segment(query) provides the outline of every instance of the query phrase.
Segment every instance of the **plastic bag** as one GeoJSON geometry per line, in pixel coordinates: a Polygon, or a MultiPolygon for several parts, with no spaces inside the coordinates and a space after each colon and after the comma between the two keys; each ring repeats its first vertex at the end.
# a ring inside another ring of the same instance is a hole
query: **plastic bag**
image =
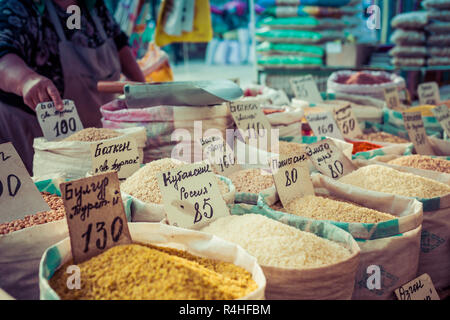
{"type": "Polygon", "coordinates": [[[346,21],[340,19],[328,18],[322,18],[318,19],[313,17],[296,17],[278,18],[268,17],[258,22],[258,27],[268,26],[272,29],[279,29],[302,30],[324,30],[328,29],[341,30],[345,28],[349,25],[346,21]]]}
{"type": "Polygon", "coordinates": [[[173,75],[172,70],[169,63],[169,59],[167,54],[153,43],[150,43],[147,50],[145,56],[137,61],[145,77],[146,82],[160,82],[173,81],[173,75]]]}
{"type": "Polygon", "coordinates": [[[412,11],[414,12],[409,12],[396,15],[391,21],[391,25],[393,28],[410,29],[421,29],[428,24],[428,19],[429,19],[427,11],[412,11]]]}
{"type": "Polygon", "coordinates": [[[431,33],[436,34],[448,34],[446,33],[450,32],[450,24],[449,22],[435,21],[431,21],[431,22],[429,25],[425,26],[425,30],[431,33]]]}
{"type": "MultiPolygon", "coordinates": [[[[266,287],[266,279],[263,271],[255,259],[239,246],[216,237],[205,233],[192,230],[174,227],[168,225],[157,223],[129,223],[128,225],[133,241],[171,247],[180,250],[184,250],[192,254],[203,257],[232,263],[245,269],[252,274],[252,278],[258,285],[257,289],[239,300],[263,300],[266,287]]],[[[65,239],[51,246],[43,253],[39,268],[39,278],[40,300],[60,300],[55,291],[51,288],[48,281],[57,269],[71,258],[70,238],[65,239]]]]}
{"type": "Polygon", "coordinates": [[[450,1],[448,0],[424,0],[422,4],[425,8],[430,9],[450,9],[450,1]]]}
{"type": "Polygon", "coordinates": [[[392,35],[390,39],[390,40],[396,44],[405,45],[415,45],[425,43],[426,40],[425,33],[420,31],[406,30],[397,29],[392,35]]]}
{"type": "Polygon", "coordinates": [[[322,58],[309,57],[305,57],[296,55],[277,55],[275,56],[263,56],[258,59],[257,64],[266,67],[274,67],[281,68],[279,67],[290,68],[310,68],[316,66],[320,66],[324,64],[322,58]]]}
{"type": "Polygon", "coordinates": [[[450,34],[435,34],[437,35],[432,35],[427,38],[427,45],[430,46],[446,46],[450,45],[450,34]]]}
{"type": "Polygon", "coordinates": [[[389,55],[400,58],[403,57],[419,57],[419,58],[428,56],[427,55],[427,47],[423,46],[411,46],[397,45],[389,51],[389,55]]]}
{"type": "Polygon", "coordinates": [[[417,67],[424,66],[426,63],[426,59],[424,58],[412,58],[400,57],[396,57],[391,60],[392,65],[400,67],[402,66],[406,66],[417,67]]]}
{"type": "Polygon", "coordinates": [[[432,57],[427,59],[427,65],[432,66],[446,66],[450,65],[450,57],[432,57]]]}
{"type": "Polygon", "coordinates": [[[278,43],[264,42],[259,44],[256,49],[258,53],[263,54],[276,54],[287,55],[287,54],[303,56],[308,57],[314,57],[318,58],[323,57],[325,52],[323,48],[319,46],[309,45],[290,43],[278,43]]]}
{"type": "Polygon", "coordinates": [[[432,57],[446,57],[450,56],[450,46],[446,47],[429,47],[427,48],[428,52],[428,55],[432,57]]]}
{"type": "Polygon", "coordinates": [[[430,10],[429,12],[428,10],[429,19],[441,21],[450,21],[450,10],[430,10]]]}
{"type": "Polygon", "coordinates": [[[257,40],[264,41],[268,41],[274,43],[298,43],[302,44],[322,43],[328,41],[340,39],[344,39],[345,35],[341,32],[337,31],[320,31],[320,32],[300,30],[277,30],[261,29],[256,32],[256,36],[257,40]]]}

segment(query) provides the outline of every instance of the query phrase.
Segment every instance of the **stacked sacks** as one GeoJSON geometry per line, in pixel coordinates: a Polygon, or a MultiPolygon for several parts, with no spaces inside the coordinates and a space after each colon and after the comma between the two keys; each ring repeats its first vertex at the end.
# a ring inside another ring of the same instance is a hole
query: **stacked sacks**
{"type": "Polygon", "coordinates": [[[427,50],[426,45],[426,35],[424,31],[425,26],[428,24],[428,13],[425,11],[418,11],[416,12],[412,12],[400,14],[393,18],[391,24],[393,28],[398,29],[391,35],[391,42],[395,43],[395,47],[388,53],[393,57],[391,62],[395,66],[412,66],[417,67],[424,66],[426,63],[427,50]]]}
{"type": "Polygon", "coordinates": [[[428,53],[427,66],[444,66],[450,64],[450,1],[446,0],[426,0],[422,3],[428,11],[430,23],[424,28],[428,32],[427,45],[427,51],[428,53]]]}

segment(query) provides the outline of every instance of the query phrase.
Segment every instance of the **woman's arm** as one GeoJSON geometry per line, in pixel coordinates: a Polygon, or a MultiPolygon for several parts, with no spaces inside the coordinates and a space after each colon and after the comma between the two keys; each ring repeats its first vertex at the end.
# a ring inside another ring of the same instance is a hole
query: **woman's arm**
{"type": "Polygon", "coordinates": [[[38,74],[27,66],[25,62],[18,56],[14,54],[7,54],[0,58],[0,87],[3,91],[10,92],[23,97],[25,104],[33,110],[35,110],[37,104],[42,102],[53,101],[57,110],[61,110],[63,108],[61,98],[59,92],[51,80],[38,74]]]}
{"type": "Polygon", "coordinates": [[[139,66],[136,61],[136,59],[133,54],[129,46],[125,46],[119,51],[120,65],[121,63],[122,72],[130,81],[145,82],[145,78],[139,66]]]}

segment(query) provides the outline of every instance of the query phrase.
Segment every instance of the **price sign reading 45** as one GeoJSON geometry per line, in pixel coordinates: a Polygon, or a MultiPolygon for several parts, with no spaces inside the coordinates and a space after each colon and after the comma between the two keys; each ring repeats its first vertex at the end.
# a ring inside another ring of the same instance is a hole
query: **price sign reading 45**
{"type": "Polygon", "coordinates": [[[350,159],[346,157],[338,147],[334,143],[331,139],[325,139],[318,142],[310,144],[305,147],[306,153],[311,160],[316,169],[323,174],[334,179],[338,179],[347,174],[355,170],[356,166],[352,163],[350,159]]]}
{"type": "Polygon", "coordinates": [[[158,184],[162,195],[164,208],[166,212],[168,223],[175,226],[194,229],[198,229],[208,224],[218,218],[229,215],[229,210],[220,192],[216,176],[212,173],[211,168],[209,163],[202,162],[190,164],[158,174],[158,184]]]}
{"type": "Polygon", "coordinates": [[[38,121],[44,134],[44,136],[48,141],[59,140],[71,135],[76,132],[82,130],[83,126],[79,117],[77,110],[73,101],[65,99],[63,102],[63,111],[56,110],[53,102],[45,102],[37,105],[36,110],[38,121]]]}
{"type": "Polygon", "coordinates": [[[116,245],[133,243],[129,231],[123,203],[121,198],[118,175],[116,171],[107,173],[68,182],[60,184],[60,187],[65,208],[71,244],[73,258],[76,264],[87,260],[116,245]]]}

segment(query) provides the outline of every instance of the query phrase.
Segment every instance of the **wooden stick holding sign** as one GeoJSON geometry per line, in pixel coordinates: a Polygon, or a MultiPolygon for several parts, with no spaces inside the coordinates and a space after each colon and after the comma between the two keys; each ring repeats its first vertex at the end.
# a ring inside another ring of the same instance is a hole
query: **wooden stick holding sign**
{"type": "Polygon", "coordinates": [[[441,105],[432,109],[432,111],[436,118],[438,122],[439,122],[449,138],[450,136],[450,112],[447,106],[445,105],[441,105]]]}
{"type": "Polygon", "coordinates": [[[422,118],[421,111],[417,112],[402,112],[404,123],[405,129],[407,130],[409,138],[413,143],[416,153],[423,155],[434,155],[434,152],[428,139],[422,118]]]}
{"type": "Polygon", "coordinates": [[[112,171],[117,171],[118,173],[119,180],[124,180],[130,176],[140,168],[140,159],[136,139],[132,137],[118,137],[91,144],[91,157],[93,174],[102,173],[112,171]]]}
{"type": "Polygon", "coordinates": [[[320,141],[310,144],[305,147],[306,153],[311,161],[318,171],[325,175],[334,179],[338,179],[357,169],[351,160],[347,158],[331,139],[325,139],[320,141]]]}
{"type": "Polygon", "coordinates": [[[334,114],[336,122],[343,136],[348,139],[353,139],[360,135],[364,134],[363,133],[359,125],[356,117],[350,104],[336,107],[334,109],[334,114]]]}
{"type": "Polygon", "coordinates": [[[11,142],[0,144],[0,224],[18,219],[21,219],[28,215],[51,210],[43,198],[33,182],[16,150],[11,142]]]}
{"type": "Polygon", "coordinates": [[[190,164],[164,172],[161,172],[158,176],[158,184],[162,195],[164,208],[166,212],[168,223],[175,226],[194,229],[198,229],[221,217],[230,215],[229,210],[221,194],[216,180],[216,176],[212,173],[210,164],[204,162],[198,163],[190,164]]]}
{"type": "Polygon", "coordinates": [[[426,82],[428,83],[423,83],[418,86],[418,93],[420,104],[424,105],[428,104],[429,105],[438,105],[440,102],[440,96],[438,84],[435,82],[426,82]]]}
{"type": "Polygon", "coordinates": [[[78,264],[91,258],[105,251],[113,246],[132,243],[132,239],[128,227],[127,220],[121,196],[117,172],[112,172],[76,180],[60,184],[60,188],[65,208],[74,263],[78,264]]]}
{"type": "Polygon", "coordinates": [[[302,77],[291,78],[290,81],[291,86],[296,98],[309,102],[315,103],[319,103],[324,102],[319,91],[316,83],[311,75],[301,76],[302,77]]]}
{"type": "Polygon", "coordinates": [[[45,137],[48,141],[59,140],[69,136],[78,131],[82,130],[83,127],[75,105],[73,101],[65,99],[63,102],[63,111],[56,110],[53,102],[49,102],[39,103],[36,108],[36,112],[39,123],[45,137]]]}
{"type": "Polygon", "coordinates": [[[234,151],[231,148],[222,137],[221,135],[213,135],[208,137],[202,138],[200,139],[200,143],[202,146],[205,157],[217,173],[224,176],[228,176],[233,173],[242,169],[242,168],[237,162],[234,151]]]}
{"type": "Polygon", "coordinates": [[[270,159],[270,166],[273,176],[278,195],[284,207],[286,207],[288,203],[297,198],[307,195],[314,195],[314,188],[310,176],[306,153],[299,154],[295,153],[293,154],[281,154],[277,157],[270,159]]]}

